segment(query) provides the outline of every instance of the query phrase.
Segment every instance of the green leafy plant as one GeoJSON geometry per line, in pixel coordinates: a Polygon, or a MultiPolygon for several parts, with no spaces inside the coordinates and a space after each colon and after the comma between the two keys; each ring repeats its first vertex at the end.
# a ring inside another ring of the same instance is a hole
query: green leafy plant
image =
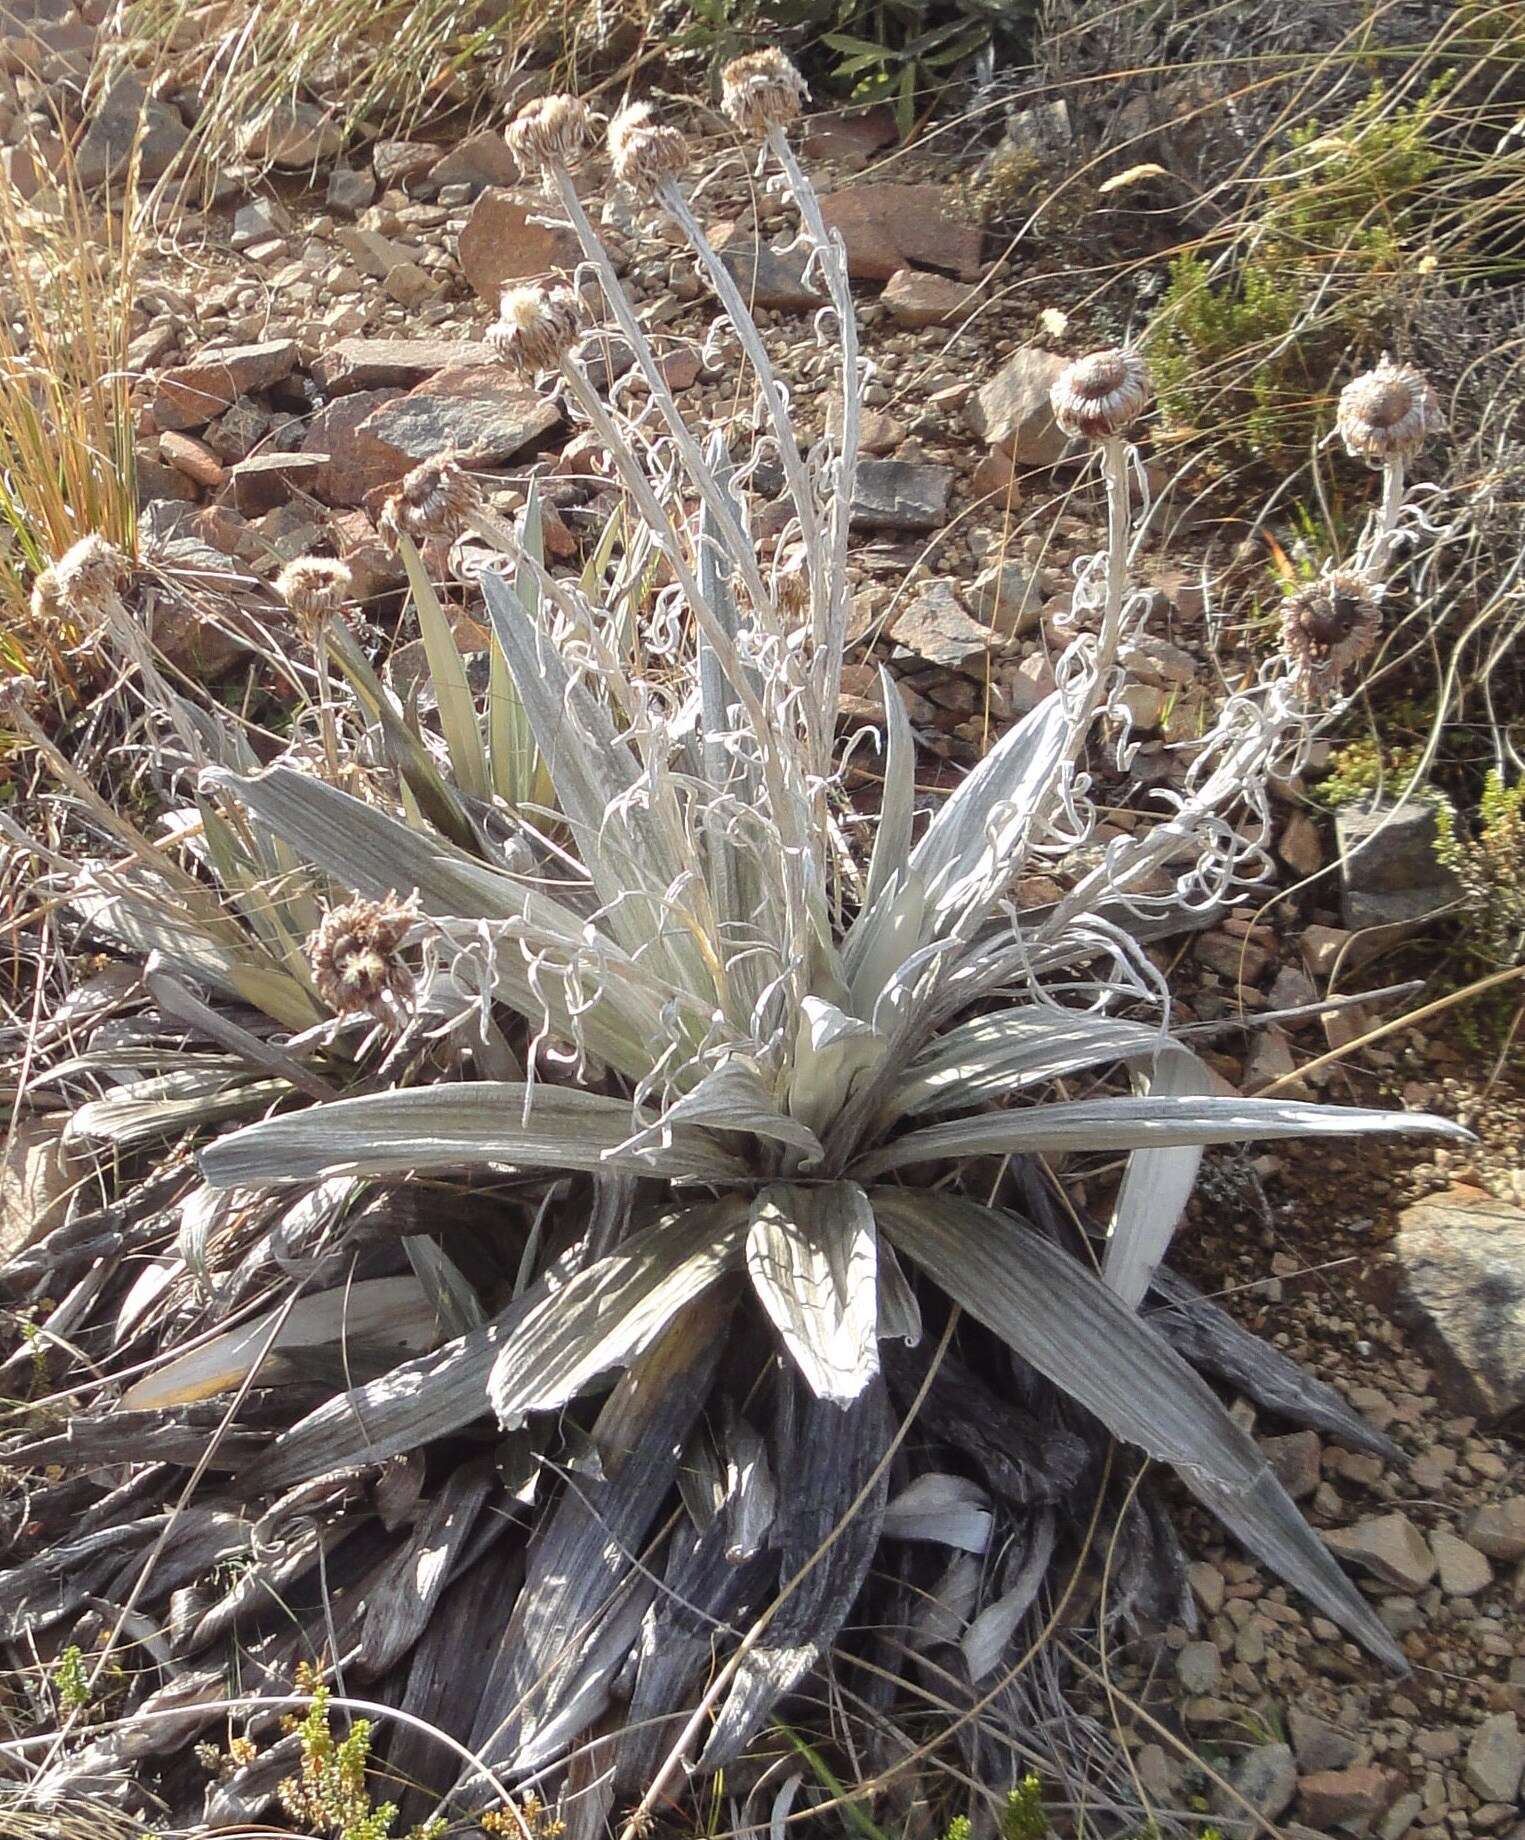
{"type": "MultiPolygon", "coordinates": [[[[331,1836],[333,1840],[393,1840],[398,1811],[394,1802],[375,1804],[368,1784],[373,1728],[368,1718],[354,1718],[342,1738],[333,1734],[329,1690],[319,1680],[311,1685],[312,1703],[296,1729],[301,1751],[298,1775],[283,1781],[278,1792],[283,1809],[315,1835],[331,1836]]],[[[404,1840],[442,1840],[448,1823],[441,1817],[410,1827],[404,1840]]]]}
{"type": "Polygon", "coordinates": [[[1496,767],[1486,774],[1473,824],[1463,825],[1449,799],[1438,802],[1436,856],[1456,873],[1468,898],[1466,938],[1480,971],[1507,969],[1525,960],[1525,778],[1510,784],[1496,767]]]}
{"type": "Polygon", "coordinates": [[[1425,208],[1442,163],[1435,139],[1436,120],[1448,84],[1442,77],[1405,105],[1394,105],[1382,83],[1375,83],[1336,126],[1302,123],[1254,186],[1231,259],[1214,260],[1192,248],[1175,258],[1146,340],[1168,420],[1186,430],[1213,426],[1244,452],[1276,463],[1305,450],[1311,437],[1326,426],[1331,410],[1324,381],[1351,344],[1369,346],[1381,336],[1382,310],[1422,228],[1425,208]]]}
{"type": "Polygon", "coordinates": [[[61,1652],[54,1666],[52,1677],[53,1688],[60,1706],[69,1711],[76,1711],[89,1704],[92,1694],[82,1651],[78,1645],[71,1644],[61,1652]]]}

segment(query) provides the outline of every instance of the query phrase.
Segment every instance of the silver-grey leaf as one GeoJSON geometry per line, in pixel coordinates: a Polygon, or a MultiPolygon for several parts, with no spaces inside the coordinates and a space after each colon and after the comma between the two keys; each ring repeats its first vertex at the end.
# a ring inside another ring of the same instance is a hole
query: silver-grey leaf
{"type": "Polygon", "coordinates": [[[913,1131],[865,1157],[852,1172],[862,1179],[923,1161],[976,1155],[1150,1149],[1182,1144],[1203,1145],[1299,1137],[1415,1132],[1471,1141],[1471,1134],[1450,1120],[1424,1113],[1395,1112],[1264,1099],[1219,1097],[1114,1097],[1011,1109],[956,1120],[913,1131]]]}
{"type": "MultiPolygon", "coordinates": [[[[1134,1151],[1130,1156],[1113,1215],[1103,1265],[1103,1281],[1128,1305],[1137,1309],[1168,1246],[1197,1181],[1203,1154],[1202,1145],[1178,1145],[1163,1149],[1134,1151]]],[[[1213,1092],[1211,1071],[1193,1052],[1176,1044],[1169,1044],[1157,1054],[1147,1090],[1153,1097],[1201,1097],[1213,1092]]]]}
{"type": "Polygon", "coordinates": [[[745,1258],[756,1294],[816,1397],[845,1405],[857,1398],[878,1370],[877,1239],[873,1215],[863,1191],[854,1184],[842,1182],[825,1185],[777,1183],[762,1190],[752,1208],[745,1258]]]}
{"type": "Polygon", "coordinates": [[[626,1102],[574,1088],[504,1082],[475,1081],[368,1094],[265,1120],[213,1142],[201,1155],[202,1175],[214,1186],[319,1181],[343,1175],[376,1176],[494,1163],[518,1167],[595,1171],[612,1169],[684,1180],[727,1180],[744,1173],[745,1167],[696,1127],[676,1126],[668,1143],[637,1150],[624,1148],[633,1130],[646,1123],[626,1102]]]}
{"type": "Polygon", "coordinates": [[[587,1267],[530,1311],[496,1357],[488,1383],[489,1399],[505,1431],[515,1429],[532,1412],[556,1410],[612,1370],[627,1367],[656,1342],[676,1314],[739,1264],[747,1227],[747,1204],[738,1196],[671,1215],[630,1238],[619,1250],[587,1267]]]}
{"type": "Polygon", "coordinates": [[[910,1116],[971,1108],[1022,1087],[1159,1049],[1163,1038],[1159,1030],[1138,1022],[1036,1002],[971,1021],[939,1035],[931,1049],[913,1061],[893,1101],[898,1109],[910,1116]]]}

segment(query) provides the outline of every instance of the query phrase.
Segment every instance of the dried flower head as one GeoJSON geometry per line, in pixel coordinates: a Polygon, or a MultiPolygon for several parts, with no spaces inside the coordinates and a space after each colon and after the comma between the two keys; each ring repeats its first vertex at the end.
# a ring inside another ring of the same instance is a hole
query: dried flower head
{"type": "Polygon", "coordinates": [[[586,151],[593,137],[588,108],[575,96],[561,94],[537,98],[526,105],[505,130],[505,140],[520,169],[526,173],[540,173],[556,165],[575,167],[586,151]]]}
{"type": "Polygon", "coordinates": [[[1336,424],[1349,454],[1374,464],[1411,457],[1444,423],[1437,394],[1425,374],[1413,366],[1396,364],[1385,353],[1376,367],[1349,382],[1340,393],[1336,424]]]}
{"type": "Polygon", "coordinates": [[[1051,391],[1051,404],[1055,418],[1062,431],[1099,442],[1122,435],[1146,408],[1153,394],[1147,363],[1136,353],[1113,347],[1088,354],[1069,364],[1056,380],[1051,391]]]}
{"type": "Polygon", "coordinates": [[[100,617],[119,596],[130,575],[130,565],[125,555],[103,535],[93,533],[78,540],[52,566],[52,591],[56,596],[57,609],[79,620],[100,617]]]}
{"type": "Polygon", "coordinates": [[[787,56],[772,48],[741,56],[728,63],[722,73],[722,111],[741,133],[759,137],[774,127],[784,127],[798,118],[808,88],[802,76],[787,56]]]}
{"type": "Polygon", "coordinates": [[[307,556],[294,559],[281,570],[274,583],[276,591],[303,628],[314,628],[346,605],[353,593],[353,578],[348,565],[337,559],[307,556]]]}
{"type": "Polygon", "coordinates": [[[581,315],[578,295],[568,287],[532,285],[506,289],[500,299],[499,318],[488,328],[484,339],[497,358],[527,376],[556,367],[578,338],[581,315]]]}
{"type": "Polygon", "coordinates": [[[807,550],[801,542],[790,546],[780,559],[774,575],[773,586],[778,609],[788,620],[802,617],[809,608],[810,586],[807,550]]]}
{"type": "Polygon", "coordinates": [[[402,957],[402,945],[416,917],[416,909],[390,895],[380,901],[356,900],[330,910],[306,942],[306,952],[318,997],[338,1014],[368,1013],[379,1020],[389,1020],[388,1000],[404,1005],[415,990],[415,974],[402,957]]]}
{"type": "Polygon", "coordinates": [[[1289,598],[1283,616],[1282,649],[1307,689],[1320,692],[1336,686],[1347,670],[1370,653],[1381,630],[1380,587],[1358,571],[1337,569],[1330,571],[1289,598]]]}
{"type": "Polygon", "coordinates": [[[30,594],[30,608],[33,619],[43,625],[53,624],[64,613],[56,569],[50,566],[39,571],[33,581],[30,594]]]}
{"type": "Polygon", "coordinates": [[[467,518],[479,507],[479,496],[475,486],[452,453],[446,453],[425,461],[405,474],[397,490],[387,498],[378,522],[385,537],[395,547],[401,535],[406,535],[417,545],[432,540],[452,544],[461,534],[467,518]]]}
{"type": "Polygon", "coordinates": [[[608,145],[614,177],[643,197],[653,196],[663,183],[675,178],[687,168],[688,154],[685,138],[677,129],[653,122],[649,105],[637,102],[621,110],[611,121],[608,132],[608,145]]]}

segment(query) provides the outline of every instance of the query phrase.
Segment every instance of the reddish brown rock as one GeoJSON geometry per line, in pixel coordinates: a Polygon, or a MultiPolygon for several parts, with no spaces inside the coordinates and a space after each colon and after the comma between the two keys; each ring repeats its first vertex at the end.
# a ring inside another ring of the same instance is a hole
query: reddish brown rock
{"type": "Polygon", "coordinates": [[[1019,347],[996,374],[969,399],[964,418],[973,433],[1005,451],[1019,467],[1052,465],[1079,450],[1054,421],[1050,399],[1051,387],[1068,362],[1065,358],[1037,346],[1019,347]]]}
{"type": "Polygon", "coordinates": [[[160,376],[151,407],[155,425],[161,431],[200,427],[232,406],[241,395],[270,387],[287,377],[295,367],[298,353],[295,341],[281,338],[204,354],[193,363],[173,368],[160,376]]]}
{"type": "Polygon", "coordinates": [[[313,372],[329,397],[361,391],[411,388],[442,371],[489,362],[489,354],[485,345],[448,338],[411,339],[352,337],[335,341],[318,361],[313,372]]]}
{"type": "Polygon", "coordinates": [[[893,110],[886,104],[875,104],[868,108],[825,113],[809,117],[805,123],[802,150],[808,161],[833,160],[852,169],[860,168],[874,153],[895,141],[897,132],[893,110]]]}
{"type": "Polygon", "coordinates": [[[363,503],[368,493],[401,477],[408,467],[404,456],[385,444],[364,439],[359,434],[360,427],[373,412],[397,398],[399,391],[388,389],[358,391],[338,398],[315,413],[306,431],[302,452],[322,456],[326,463],[314,477],[312,489],[321,502],[334,507],[354,507],[363,503]]]}
{"type": "Polygon", "coordinates": [[[226,469],[213,450],[203,442],[183,432],[168,431],[160,435],[158,445],[160,459],[198,485],[214,489],[226,480],[226,469]]]}
{"type": "Polygon", "coordinates": [[[521,177],[502,133],[494,129],[484,128],[460,141],[432,166],[428,176],[429,189],[436,190],[448,185],[464,183],[479,186],[513,187],[521,177]]]}
{"type": "Polygon", "coordinates": [[[395,397],[372,412],[357,430],[357,444],[378,443],[395,451],[408,466],[451,449],[469,452],[478,465],[490,465],[506,460],[561,425],[559,409],[500,366],[486,365],[442,372],[405,395],[395,397]]]}
{"type": "Polygon", "coordinates": [[[384,186],[408,189],[410,182],[435,166],[441,158],[443,150],[440,144],[389,139],[376,142],[372,152],[372,165],[377,177],[384,186]]]}
{"type": "Polygon", "coordinates": [[[236,510],[246,518],[258,517],[288,502],[300,492],[312,493],[328,457],[317,453],[289,453],[269,451],[253,455],[235,464],[230,475],[233,503],[236,510]]]}
{"type": "Polygon", "coordinates": [[[900,325],[914,329],[955,325],[969,316],[979,297],[976,291],[959,282],[938,274],[902,267],[889,278],[881,297],[891,317],[900,325]]]}
{"type": "Polygon", "coordinates": [[[1297,1785],[1299,1815],[1307,1825],[1323,1833],[1344,1822],[1375,1819],[1387,1810],[1402,1789],[1402,1779],[1395,1771],[1375,1765],[1360,1765],[1341,1770],[1321,1771],[1299,1777],[1297,1785]]]}
{"type": "Polygon", "coordinates": [[[821,200],[826,225],[841,232],[846,246],[849,273],[853,278],[887,281],[902,267],[936,268],[968,280],[977,277],[982,257],[983,232],[959,216],[950,188],[932,184],[869,183],[832,192],[821,200]]]}
{"type": "Polygon", "coordinates": [[[546,214],[546,201],[530,193],[493,187],[476,200],[459,240],[458,257],[465,278],[478,296],[495,306],[504,286],[572,268],[579,258],[580,248],[571,230],[532,222],[532,218],[546,214]]]}

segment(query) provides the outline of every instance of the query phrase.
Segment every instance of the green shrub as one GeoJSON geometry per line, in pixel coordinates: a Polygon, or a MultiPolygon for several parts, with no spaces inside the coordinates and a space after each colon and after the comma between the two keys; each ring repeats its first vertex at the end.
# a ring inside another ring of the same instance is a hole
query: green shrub
{"type": "Polygon", "coordinates": [[[1205,255],[1190,249],[1176,258],[1146,341],[1166,418],[1184,429],[1219,429],[1233,448],[1266,462],[1283,462],[1302,452],[1328,425],[1334,404],[1325,382],[1351,344],[1368,349],[1380,343],[1392,284],[1416,232],[1427,186],[1441,162],[1432,134],[1444,83],[1438,81],[1407,107],[1390,108],[1383,85],[1376,82],[1338,128],[1309,123],[1292,132],[1287,149],[1262,177],[1244,214],[1243,247],[1233,271],[1218,275],[1205,255]]]}

